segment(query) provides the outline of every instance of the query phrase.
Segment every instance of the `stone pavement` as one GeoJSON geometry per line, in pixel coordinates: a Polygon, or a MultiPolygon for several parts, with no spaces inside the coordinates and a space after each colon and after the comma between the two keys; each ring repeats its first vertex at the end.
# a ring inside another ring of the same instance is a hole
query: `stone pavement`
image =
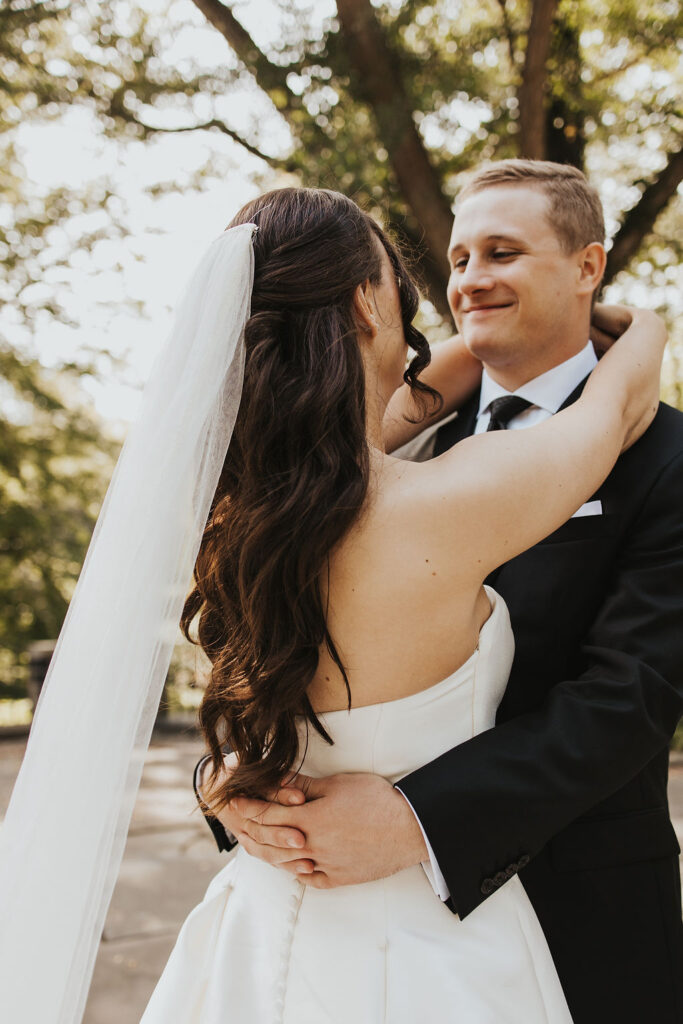
{"type": "MultiPolygon", "coordinates": [[[[105,926],[83,1024],[137,1024],[156,981],[168,957],[179,928],[187,913],[202,897],[210,878],[226,863],[226,855],[219,853],[195,806],[190,780],[191,770],[202,750],[201,739],[194,733],[155,736],[147,758],[119,878],[105,926]]],[[[23,751],[24,740],[0,741],[0,814],[4,812],[23,751]]],[[[673,759],[669,789],[672,817],[683,846],[683,756],[679,754],[673,759]]]]}

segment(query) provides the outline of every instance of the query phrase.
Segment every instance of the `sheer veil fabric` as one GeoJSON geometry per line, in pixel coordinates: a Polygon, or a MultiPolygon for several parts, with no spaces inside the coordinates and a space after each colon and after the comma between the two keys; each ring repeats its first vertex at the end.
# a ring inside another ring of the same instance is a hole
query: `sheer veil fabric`
{"type": "Polygon", "coordinates": [[[177,313],[174,328],[157,361],[143,396],[142,410],[123,447],[43,689],[26,752],[0,835],[0,998],[3,1020],[16,1024],[78,1024],[82,1018],[99,941],[119,866],[144,760],[193,567],[239,407],[244,371],[244,326],[249,315],[254,268],[252,237],[256,225],[246,224],[228,230],[211,245],[194,274],[177,313]]]}

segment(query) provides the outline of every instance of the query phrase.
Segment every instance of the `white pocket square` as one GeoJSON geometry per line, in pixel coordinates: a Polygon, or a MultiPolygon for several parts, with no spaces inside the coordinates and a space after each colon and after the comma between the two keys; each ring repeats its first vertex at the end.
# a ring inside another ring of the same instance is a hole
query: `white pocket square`
{"type": "Polygon", "coordinates": [[[601,500],[594,500],[583,504],[573,515],[571,518],[600,515],[603,513],[602,504],[601,500]]]}

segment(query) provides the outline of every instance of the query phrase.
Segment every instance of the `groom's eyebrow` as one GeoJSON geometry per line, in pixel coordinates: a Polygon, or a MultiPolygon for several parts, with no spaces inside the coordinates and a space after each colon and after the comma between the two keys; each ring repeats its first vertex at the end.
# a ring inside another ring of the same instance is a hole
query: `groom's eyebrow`
{"type": "MultiPolygon", "coordinates": [[[[515,236],[503,234],[492,234],[485,237],[485,242],[503,242],[520,247],[526,245],[521,238],[515,236]]],[[[455,254],[468,248],[463,243],[457,243],[450,248],[448,255],[450,259],[455,254]]]]}

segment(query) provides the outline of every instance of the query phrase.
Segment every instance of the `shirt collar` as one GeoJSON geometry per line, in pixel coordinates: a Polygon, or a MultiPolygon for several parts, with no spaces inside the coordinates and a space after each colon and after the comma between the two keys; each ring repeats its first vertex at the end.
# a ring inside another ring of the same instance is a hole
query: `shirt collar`
{"type": "Polygon", "coordinates": [[[594,368],[598,361],[591,342],[590,340],[579,353],[526,383],[512,393],[493,381],[484,368],[482,379],[478,416],[483,413],[494,399],[511,394],[525,399],[532,404],[552,414],[556,413],[566,399],[594,368]]]}

